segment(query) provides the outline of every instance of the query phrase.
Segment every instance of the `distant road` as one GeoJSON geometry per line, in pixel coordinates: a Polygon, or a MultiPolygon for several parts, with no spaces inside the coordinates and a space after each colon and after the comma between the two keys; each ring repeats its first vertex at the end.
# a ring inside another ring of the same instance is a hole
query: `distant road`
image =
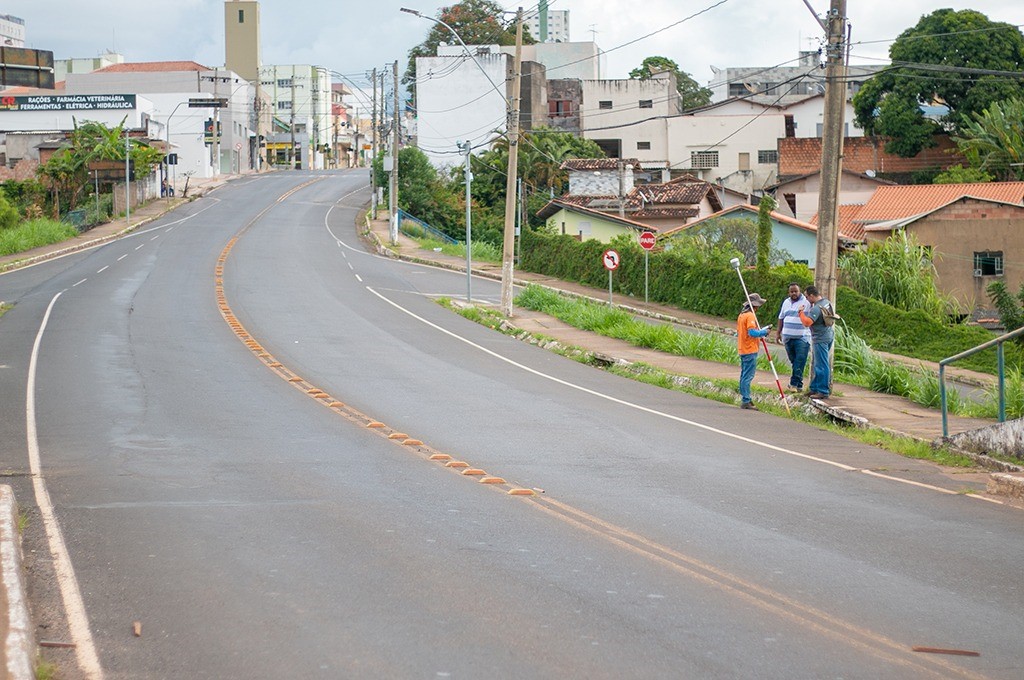
{"type": "MultiPolygon", "coordinates": [[[[92,639],[95,668],[82,645],[44,650],[66,677],[149,678],[1019,678],[1024,676],[1021,511],[852,471],[906,469],[925,486],[933,468],[816,429],[616,377],[490,331],[445,310],[433,298],[465,295],[465,276],[370,255],[356,234],[356,213],[369,197],[365,170],[325,173],[282,172],[236,181],[122,241],[0,278],[0,298],[17,304],[0,322],[0,458],[30,519],[24,540],[38,636],[57,641],[92,639]],[[35,416],[40,466],[77,582],[85,618],[70,613],[29,476],[31,429],[25,411],[32,347],[36,345],[35,416]],[[467,475],[427,456],[439,452],[486,474],[467,475]],[[968,656],[911,651],[914,646],[981,653],[968,656]],[[534,490],[535,496],[509,496],[511,488],[534,490]]],[[[498,284],[480,279],[473,295],[497,302],[498,284]]]]}

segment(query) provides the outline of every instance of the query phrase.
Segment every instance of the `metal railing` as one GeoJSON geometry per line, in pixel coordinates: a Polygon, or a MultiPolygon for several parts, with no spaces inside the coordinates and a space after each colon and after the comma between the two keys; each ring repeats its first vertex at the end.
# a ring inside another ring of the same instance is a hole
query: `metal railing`
{"type": "Polygon", "coordinates": [[[462,243],[403,210],[399,209],[398,212],[399,230],[403,233],[411,237],[418,238],[432,238],[450,245],[454,245],[462,243]]]}
{"type": "Polygon", "coordinates": [[[1014,331],[1007,333],[987,342],[953,356],[940,361],[938,375],[942,415],[942,422],[943,438],[948,437],[947,396],[944,378],[945,366],[954,362],[995,346],[997,350],[998,396],[998,422],[1005,422],[1006,418],[1005,393],[1005,364],[1003,344],[1007,341],[1015,338],[1024,335],[1024,326],[1014,331]]]}

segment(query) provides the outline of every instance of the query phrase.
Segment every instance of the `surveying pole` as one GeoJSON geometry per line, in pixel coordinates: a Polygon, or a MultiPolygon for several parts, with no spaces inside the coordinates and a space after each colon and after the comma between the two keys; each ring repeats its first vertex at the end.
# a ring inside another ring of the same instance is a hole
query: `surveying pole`
{"type": "Polygon", "coordinates": [[[517,11],[516,45],[512,78],[512,96],[508,108],[508,131],[509,149],[505,207],[505,213],[502,264],[501,309],[504,316],[512,317],[516,199],[521,79],[523,12],[521,6],[517,11]]]}

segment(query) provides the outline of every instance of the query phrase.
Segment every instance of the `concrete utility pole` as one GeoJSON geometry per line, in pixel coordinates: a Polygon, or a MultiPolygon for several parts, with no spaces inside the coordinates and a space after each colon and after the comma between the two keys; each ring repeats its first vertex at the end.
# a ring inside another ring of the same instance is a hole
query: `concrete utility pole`
{"type": "MultiPolygon", "coordinates": [[[[220,120],[220,108],[219,106],[214,109],[213,137],[214,139],[214,177],[218,176],[221,172],[221,146],[220,129],[221,125],[220,120]]],[[[215,66],[214,87],[214,99],[219,98],[219,71],[215,66]]]]}
{"type": "Polygon", "coordinates": [[[502,266],[501,311],[507,317],[512,317],[515,231],[516,195],[519,132],[519,118],[521,83],[523,12],[521,6],[517,11],[516,45],[512,78],[512,97],[508,109],[508,128],[509,150],[506,195],[502,266]]]}
{"type": "Polygon", "coordinates": [[[845,48],[846,0],[832,0],[827,20],[828,34],[822,141],[821,180],[818,210],[818,227],[816,249],[815,281],[820,294],[834,304],[837,284],[838,220],[838,197],[840,188],[844,135],[844,117],[846,93],[844,54],[845,48]]]}
{"type": "Polygon", "coordinates": [[[467,302],[471,302],[472,286],[472,279],[471,268],[472,264],[471,253],[472,244],[471,229],[471,184],[473,178],[471,168],[471,159],[472,145],[470,140],[466,140],[465,145],[459,145],[460,150],[464,151],[465,155],[465,166],[464,170],[465,188],[465,221],[466,239],[465,243],[466,255],[467,285],[467,302]]]}
{"type": "Polygon", "coordinates": [[[394,107],[393,120],[392,171],[390,185],[391,243],[397,245],[399,229],[398,204],[398,183],[400,131],[399,89],[398,64],[397,59],[393,64],[393,80],[394,92],[393,103],[394,107]]]}
{"type": "Polygon", "coordinates": [[[373,94],[371,118],[372,136],[371,159],[371,187],[372,191],[371,206],[371,219],[377,219],[377,191],[375,169],[374,163],[376,159],[378,147],[377,96],[377,68],[372,69],[373,90],[373,94]]]}
{"type": "Polygon", "coordinates": [[[296,87],[294,66],[293,65],[291,70],[290,87],[291,96],[290,107],[290,143],[288,156],[289,160],[289,169],[296,169],[295,158],[295,89],[296,87]]]}

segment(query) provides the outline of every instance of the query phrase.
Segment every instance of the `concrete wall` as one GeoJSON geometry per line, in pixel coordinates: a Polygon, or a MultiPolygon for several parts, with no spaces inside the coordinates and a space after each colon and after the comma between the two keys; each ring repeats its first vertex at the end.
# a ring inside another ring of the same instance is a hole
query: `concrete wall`
{"type": "Polygon", "coordinates": [[[437,168],[462,163],[457,144],[468,140],[481,151],[486,150],[488,143],[507,129],[505,96],[508,92],[504,89],[513,59],[504,53],[479,54],[474,60],[467,57],[460,49],[456,56],[423,57],[417,58],[416,98],[418,115],[417,141],[419,147],[437,168]],[[494,90],[492,82],[501,90],[494,90]]]}
{"type": "MultiPolygon", "coordinates": [[[[915,236],[922,245],[931,246],[936,256],[934,264],[937,274],[937,286],[943,293],[953,296],[964,310],[993,307],[985,290],[994,280],[1002,280],[1011,293],[1016,293],[1024,281],[1024,271],[1018,266],[1024,243],[1024,207],[993,203],[965,198],[907,226],[907,231],[915,236]],[[1002,251],[1004,260],[1004,275],[974,277],[974,252],[1002,251]]],[[[866,232],[869,241],[884,240],[891,232],[866,232]]]]}
{"type": "Polygon", "coordinates": [[[652,78],[647,80],[620,79],[614,80],[586,80],[581,82],[582,96],[581,129],[584,137],[593,140],[617,140],[620,145],[620,157],[636,158],[646,165],[668,165],[670,154],[666,116],[678,114],[681,110],[673,78],[652,78]],[[650,101],[650,108],[640,108],[641,101],[650,101]],[[611,108],[601,108],[601,102],[611,102],[611,108]],[[650,149],[640,148],[648,144],[650,149]]]}
{"type": "Polygon", "coordinates": [[[782,114],[771,113],[758,116],[754,114],[724,116],[716,115],[685,116],[668,119],[667,124],[669,144],[668,155],[674,169],[682,169],[714,184],[720,184],[745,194],[774,183],[777,177],[777,169],[775,163],[759,163],[759,151],[773,151],[777,139],[785,135],[785,119],[782,114]],[[718,152],[717,164],[710,168],[698,168],[693,166],[693,153],[718,152]],[[741,154],[746,154],[749,170],[742,170],[741,154]]]}
{"type": "Polygon", "coordinates": [[[577,79],[549,79],[547,83],[548,100],[568,102],[571,108],[569,115],[557,115],[553,116],[549,113],[546,124],[550,127],[570,133],[580,135],[580,111],[582,104],[582,94],[581,81],[577,79]]]}
{"type": "MultiPolygon", "coordinates": [[[[593,42],[582,42],[544,43],[522,46],[522,60],[540,63],[546,68],[549,78],[562,79],[572,78],[584,80],[601,78],[601,49],[593,42]]],[[[501,46],[499,50],[514,56],[514,46],[501,46]]]]}
{"type": "MultiPolygon", "coordinates": [[[[620,192],[620,175],[618,170],[609,170],[589,171],[569,171],[569,194],[573,195],[596,196],[618,196],[620,192]]],[[[624,168],[621,178],[621,187],[623,196],[627,194],[634,188],[634,168],[630,164],[624,168]]]]}

